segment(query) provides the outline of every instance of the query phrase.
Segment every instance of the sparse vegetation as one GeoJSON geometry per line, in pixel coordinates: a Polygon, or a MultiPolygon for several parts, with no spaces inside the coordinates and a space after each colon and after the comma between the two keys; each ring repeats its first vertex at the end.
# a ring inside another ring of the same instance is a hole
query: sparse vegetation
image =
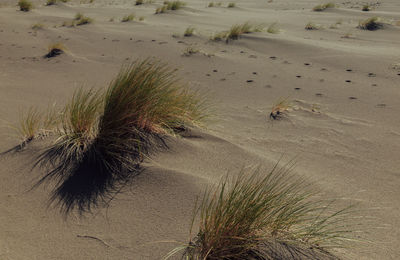
{"type": "Polygon", "coordinates": [[[230,40],[235,40],[239,39],[241,35],[256,32],[260,32],[264,30],[265,26],[265,25],[261,24],[257,25],[249,24],[251,23],[247,22],[246,23],[234,25],[231,27],[229,31],[225,31],[214,34],[211,38],[211,40],[218,41],[225,39],[227,43],[230,40]]]}
{"type": "Polygon", "coordinates": [[[128,15],[123,17],[121,21],[122,22],[129,22],[134,20],[135,19],[135,15],[134,14],[130,14],[128,15]]]}
{"type": "Polygon", "coordinates": [[[139,21],[144,21],[145,19],[145,17],[144,16],[140,16],[139,19],[139,21]]]}
{"type": "Polygon", "coordinates": [[[182,249],[184,259],[194,260],[199,259],[209,260],[216,259],[290,259],[295,255],[305,259],[322,259],[333,256],[323,249],[326,248],[344,247],[354,236],[354,227],[351,206],[338,210],[332,209],[332,202],[325,202],[318,198],[314,190],[301,178],[297,177],[285,169],[280,169],[276,166],[271,172],[264,174],[259,170],[238,173],[237,177],[224,177],[216,188],[208,188],[200,200],[193,217],[189,243],[171,251],[164,259],[168,259],[182,249]],[[199,220],[197,236],[192,237],[193,222],[199,220]],[[287,253],[288,257],[279,257],[287,253]]]}
{"type": "Polygon", "coordinates": [[[190,26],[185,30],[184,35],[185,37],[189,37],[193,35],[195,30],[196,29],[192,26],[190,26]]]}
{"type": "Polygon", "coordinates": [[[39,30],[43,29],[44,27],[44,25],[40,23],[37,23],[33,25],[32,24],[31,28],[36,31],[39,30]]]}
{"type": "Polygon", "coordinates": [[[330,8],[335,8],[335,4],[333,3],[325,3],[327,4],[323,4],[315,6],[312,10],[315,11],[323,11],[330,8]]]}
{"type": "Polygon", "coordinates": [[[57,4],[57,0],[47,0],[46,5],[48,6],[57,4]]]}
{"type": "Polygon", "coordinates": [[[28,12],[29,11],[33,8],[33,4],[28,0],[19,0],[18,5],[20,9],[20,11],[28,12]]]}
{"type": "Polygon", "coordinates": [[[363,21],[360,21],[358,27],[360,29],[374,31],[383,28],[384,24],[381,19],[382,18],[377,17],[374,17],[367,19],[363,21]]]}
{"type": "Polygon", "coordinates": [[[140,5],[144,4],[144,0],[136,0],[135,5],[140,5]]]}
{"type": "Polygon", "coordinates": [[[236,7],[236,3],[232,2],[230,3],[229,3],[227,7],[230,8],[232,8],[236,7]]]}
{"type": "Polygon", "coordinates": [[[178,10],[182,8],[186,5],[186,3],[178,0],[179,1],[171,1],[173,2],[168,1],[164,1],[163,6],[156,9],[156,14],[163,13],[164,13],[168,10],[178,10]]]}
{"type": "Polygon", "coordinates": [[[183,53],[184,56],[190,56],[192,55],[200,52],[200,50],[196,48],[192,45],[191,45],[186,48],[185,49],[183,53]]]}
{"type": "Polygon", "coordinates": [[[83,16],[82,17],[74,23],[78,26],[79,26],[92,23],[93,21],[93,19],[89,17],[83,16]]]}
{"type": "Polygon", "coordinates": [[[30,107],[28,111],[24,114],[20,116],[20,120],[18,126],[15,127],[19,135],[22,139],[23,146],[31,141],[40,134],[41,127],[42,123],[42,115],[38,109],[34,107],[30,107]]]}
{"type": "Polygon", "coordinates": [[[48,48],[48,52],[45,56],[46,58],[50,58],[61,55],[62,54],[66,51],[66,47],[61,43],[53,43],[55,44],[50,44],[48,48]]]}
{"type": "Polygon", "coordinates": [[[317,30],[321,28],[315,24],[316,23],[310,22],[306,24],[305,29],[308,30],[317,30]]]}
{"type": "Polygon", "coordinates": [[[215,6],[214,2],[210,2],[208,5],[208,7],[214,7],[215,6]]]}
{"type": "Polygon", "coordinates": [[[75,20],[79,20],[83,18],[85,16],[81,13],[80,12],[76,13],[74,18],[75,20]]]}
{"type": "Polygon", "coordinates": [[[267,29],[267,32],[272,34],[276,34],[280,32],[280,30],[277,26],[277,23],[275,23],[271,24],[267,29]]]}
{"type": "Polygon", "coordinates": [[[283,99],[273,105],[270,115],[269,114],[270,119],[276,120],[280,119],[288,113],[292,108],[292,106],[290,102],[286,99],[283,99]]]}
{"type": "Polygon", "coordinates": [[[361,10],[366,12],[371,10],[371,6],[369,5],[365,5],[361,8],[363,9],[361,10]]]}

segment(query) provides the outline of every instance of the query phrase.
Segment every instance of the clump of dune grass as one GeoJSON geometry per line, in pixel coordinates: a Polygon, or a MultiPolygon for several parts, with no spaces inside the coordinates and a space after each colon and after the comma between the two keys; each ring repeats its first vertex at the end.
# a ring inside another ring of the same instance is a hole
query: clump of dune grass
{"type": "Polygon", "coordinates": [[[184,36],[187,37],[193,36],[195,29],[193,26],[188,26],[190,27],[187,27],[184,33],[184,36]]]}
{"type": "Polygon", "coordinates": [[[19,124],[15,127],[19,136],[20,136],[22,140],[22,144],[24,145],[30,142],[40,134],[41,130],[42,123],[42,119],[43,115],[42,114],[38,109],[34,107],[30,107],[27,112],[26,112],[20,116],[19,124]]]}
{"type": "Polygon", "coordinates": [[[163,13],[164,13],[168,10],[178,10],[184,7],[186,4],[185,2],[181,1],[177,0],[179,1],[164,1],[163,6],[156,9],[156,14],[163,13]]]}
{"type": "Polygon", "coordinates": [[[267,32],[273,34],[277,34],[281,31],[280,30],[277,25],[277,23],[275,23],[271,24],[267,29],[267,32]]]}
{"type": "Polygon", "coordinates": [[[84,16],[82,13],[79,12],[75,14],[74,18],[75,20],[79,20],[85,17],[84,16]]]}
{"type": "Polygon", "coordinates": [[[29,11],[33,8],[33,4],[30,1],[26,0],[19,0],[18,5],[20,9],[20,11],[28,12],[29,11]]]}
{"type": "Polygon", "coordinates": [[[228,32],[227,37],[226,35],[226,40],[237,40],[242,34],[246,34],[254,32],[259,32],[263,30],[264,26],[265,25],[255,25],[251,24],[248,22],[241,24],[233,25],[228,32]]]}
{"type": "Polygon", "coordinates": [[[373,18],[369,18],[363,21],[360,21],[358,27],[359,29],[373,31],[383,28],[384,24],[381,19],[382,18],[376,17],[371,17],[373,18]]]}
{"type": "Polygon", "coordinates": [[[43,29],[44,27],[44,25],[40,23],[37,23],[33,25],[32,24],[31,28],[36,31],[39,30],[43,29]]]}
{"type": "Polygon", "coordinates": [[[57,4],[57,0],[47,0],[46,5],[48,6],[57,4]]]}
{"type": "Polygon", "coordinates": [[[226,39],[226,38],[228,34],[228,32],[226,31],[222,31],[224,32],[220,32],[216,33],[210,37],[211,40],[216,41],[221,41],[225,39],[226,39]]]}
{"type": "Polygon", "coordinates": [[[208,7],[214,7],[215,6],[214,2],[210,2],[208,5],[208,7]]]}
{"type": "Polygon", "coordinates": [[[135,18],[135,14],[131,14],[124,16],[121,21],[122,22],[129,22],[134,20],[135,18]]]}
{"type": "Polygon", "coordinates": [[[361,10],[365,12],[370,11],[371,10],[371,6],[367,4],[368,5],[363,5],[362,9],[361,10]]]}
{"type": "Polygon", "coordinates": [[[269,117],[274,120],[276,120],[280,119],[288,113],[292,108],[292,106],[290,102],[286,99],[281,99],[283,100],[280,100],[272,106],[272,108],[269,117]]]}
{"type": "Polygon", "coordinates": [[[83,17],[77,21],[76,22],[75,24],[78,26],[79,26],[92,23],[93,21],[93,19],[89,17],[85,17],[85,16],[83,17]]]}
{"type": "Polygon", "coordinates": [[[82,196],[90,196],[77,198],[79,207],[89,207],[91,202],[115,180],[134,175],[139,164],[150,150],[165,146],[163,141],[152,145],[167,136],[175,135],[192,125],[199,125],[207,115],[204,100],[197,92],[190,91],[185,84],[176,76],[176,70],[157,60],[147,59],[137,61],[122,68],[120,72],[105,91],[84,90],[80,89],[76,91],[62,113],[61,123],[57,132],[59,136],[53,145],[47,148],[39,157],[35,165],[49,170],[37,185],[50,178],[55,178],[60,185],[56,190],[54,196],[59,195],[63,198],[67,195],[66,210],[73,208],[75,199],[70,197],[63,192],[66,180],[82,175],[89,176],[89,185],[96,184],[96,178],[104,178],[108,181],[97,184],[102,186],[93,193],[86,194],[86,187],[82,187],[82,196]]]}
{"type": "Polygon", "coordinates": [[[140,16],[139,19],[139,21],[144,21],[145,19],[145,17],[144,16],[140,16]]]}
{"type": "Polygon", "coordinates": [[[199,53],[200,51],[199,49],[194,47],[194,46],[191,45],[186,48],[185,49],[183,53],[183,56],[191,56],[191,55],[199,53]]]}
{"type": "Polygon", "coordinates": [[[324,4],[321,4],[316,6],[311,10],[315,11],[320,12],[330,8],[335,8],[335,4],[333,3],[328,3],[324,4]]]}
{"type": "Polygon", "coordinates": [[[144,2],[144,0],[136,0],[135,5],[142,5],[144,2]]]}
{"type": "Polygon", "coordinates": [[[236,7],[236,3],[232,2],[230,3],[229,3],[227,7],[230,8],[232,8],[236,7]]]}
{"type": "Polygon", "coordinates": [[[66,48],[64,44],[60,43],[53,43],[48,46],[48,52],[45,56],[45,58],[50,58],[61,55],[62,54],[66,51],[66,48]]]}
{"type": "Polygon", "coordinates": [[[332,203],[321,200],[313,188],[301,178],[297,177],[288,170],[275,168],[267,174],[258,169],[246,172],[242,171],[237,177],[224,176],[217,187],[208,188],[195,207],[195,211],[190,232],[190,240],[188,244],[175,248],[163,259],[167,259],[183,250],[183,259],[193,260],[236,259],[326,259],[323,257],[334,258],[324,248],[339,248],[344,246],[352,240],[355,232],[351,206],[338,210],[331,209],[332,203]],[[195,221],[198,220],[198,231],[195,236],[191,235],[195,221]]]}
{"type": "Polygon", "coordinates": [[[320,27],[314,23],[312,22],[310,22],[306,24],[305,29],[308,30],[316,30],[320,29],[320,27]]]}

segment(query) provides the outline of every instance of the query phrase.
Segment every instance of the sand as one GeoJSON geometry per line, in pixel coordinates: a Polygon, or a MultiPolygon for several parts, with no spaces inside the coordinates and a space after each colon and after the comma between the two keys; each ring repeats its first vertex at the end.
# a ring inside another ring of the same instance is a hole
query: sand
{"type": "Polygon", "coordinates": [[[5,151],[19,143],[8,125],[17,122],[20,112],[35,104],[44,110],[51,103],[63,105],[76,88],[80,86],[102,88],[106,87],[124,63],[151,56],[161,59],[180,69],[179,75],[194,89],[207,92],[215,115],[204,130],[194,129],[187,137],[171,139],[169,150],[157,153],[144,163],[144,172],[123,188],[108,205],[101,204],[90,213],[63,215],[57,206],[48,206],[51,184],[30,190],[42,173],[40,169],[31,169],[33,160],[46,140],[38,140],[21,152],[0,157],[0,259],[160,259],[172,248],[187,241],[194,201],[207,185],[215,183],[228,172],[236,174],[244,167],[261,166],[268,170],[280,159],[282,164],[295,158],[296,164],[294,172],[314,182],[325,198],[336,198],[342,204],[357,203],[367,225],[362,236],[372,241],[332,252],[345,259],[398,259],[400,255],[400,179],[399,166],[400,144],[400,83],[400,68],[393,65],[400,62],[400,27],[394,23],[400,20],[400,1],[384,0],[370,12],[360,12],[363,3],[356,1],[334,1],[340,6],[321,12],[311,12],[312,7],[322,2],[315,0],[245,0],[236,1],[236,8],[217,7],[207,8],[208,1],[188,0],[184,9],[163,14],[153,15],[162,2],[135,6],[133,0],[95,0],[92,4],[76,0],[53,6],[45,6],[43,1],[34,1],[36,8],[26,13],[18,11],[15,1],[2,0],[0,4],[0,120],[0,151],[5,151]],[[274,34],[265,32],[249,34],[229,43],[209,41],[210,35],[247,21],[268,25],[276,23],[281,32],[274,34]],[[377,15],[392,24],[379,31],[365,31],[356,28],[359,21],[377,15]],[[271,106],[282,99],[287,99],[294,106],[283,120],[270,120],[271,106]],[[60,26],[65,21],[70,21],[78,11],[95,19],[93,24],[70,28],[60,26]],[[48,44],[61,41],[67,48],[66,53],[51,59],[44,59],[48,44]],[[145,17],[144,21],[120,22],[122,17],[131,13],[145,17]],[[197,28],[193,37],[181,36],[188,25],[197,28]],[[181,55],[189,45],[201,51],[189,56],[181,55]],[[303,28],[311,21],[323,28],[308,31],[303,28]],[[45,28],[35,31],[30,28],[35,23],[42,23],[45,28]]]}

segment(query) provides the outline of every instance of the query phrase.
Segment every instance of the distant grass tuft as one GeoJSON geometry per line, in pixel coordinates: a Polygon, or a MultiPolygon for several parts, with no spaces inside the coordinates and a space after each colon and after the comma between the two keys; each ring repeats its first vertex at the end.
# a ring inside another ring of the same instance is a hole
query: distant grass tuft
{"type": "Polygon", "coordinates": [[[371,6],[369,5],[365,5],[361,8],[363,9],[361,10],[366,12],[371,10],[371,6]]]}
{"type": "Polygon", "coordinates": [[[193,35],[195,30],[196,29],[192,26],[190,26],[185,30],[184,35],[185,37],[189,37],[193,35]]]}
{"type": "Polygon", "coordinates": [[[195,220],[199,220],[198,231],[195,237],[191,237],[188,244],[172,250],[164,259],[168,259],[182,249],[184,259],[194,260],[201,259],[205,260],[220,259],[293,259],[323,259],[328,256],[333,257],[324,248],[339,248],[345,246],[354,236],[353,218],[350,206],[337,211],[330,208],[332,202],[325,202],[319,199],[312,187],[301,178],[295,176],[285,169],[280,169],[276,166],[271,172],[264,174],[259,170],[243,172],[232,178],[228,176],[223,178],[217,187],[206,189],[196,209],[192,222],[191,235],[195,220]],[[287,257],[278,257],[285,253],[287,257]]]}
{"type": "Polygon", "coordinates": [[[47,0],[46,5],[48,6],[57,4],[57,0],[47,0]]]}
{"type": "Polygon", "coordinates": [[[144,4],[144,0],[136,0],[135,5],[140,5],[144,4]]]}
{"type": "Polygon", "coordinates": [[[330,8],[335,8],[335,4],[333,3],[325,3],[327,4],[323,4],[315,6],[312,10],[315,11],[323,11],[330,8]]]}
{"type": "Polygon", "coordinates": [[[122,22],[129,22],[134,20],[135,18],[135,14],[129,14],[131,15],[124,16],[121,21],[122,22]]]}
{"type": "Polygon", "coordinates": [[[316,23],[310,22],[306,24],[305,29],[308,30],[318,30],[320,27],[315,24],[316,23]]]}
{"type": "Polygon", "coordinates": [[[156,9],[156,10],[155,14],[164,13],[168,10],[178,10],[184,7],[186,4],[185,2],[181,1],[177,0],[179,1],[164,1],[163,6],[156,9]]]}
{"type": "Polygon", "coordinates": [[[183,56],[190,56],[192,55],[200,52],[200,50],[191,45],[186,48],[185,49],[183,53],[183,56]]]}
{"type": "Polygon", "coordinates": [[[281,31],[280,30],[277,26],[277,23],[275,23],[271,24],[267,29],[267,32],[273,34],[277,34],[281,31]]]}
{"type": "Polygon", "coordinates": [[[265,26],[265,25],[261,24],[257,25],[254,25],[248,22],[246,22],[242,24],[237,24],[232,26],[229,31],[226,31],[220,32],[216,34],[211,37],[211,40],[218,41],[225,39],[226,42],[229,42],[229,40],[235,40],[239,39],[241,35],[256,32],[260,32],[264,30],[265,26]]]}
{"type": "Polygon", "coordinates": [[[50,44],[48,48],[48,52],[45,56],[45,58],[51,58],[62,54],[66,51],[66,47],[61,43],[53,43],[55,44],[50,44]]]}
{"type": "Polygon", "coordinates": [[[366,30],[373,31],[380,29],[381,29],[384,27],[384,23],[382,22],[381,18],[377,17],[371,17],[373,18],[369,18],[363,21],[360,21],[358,27],[360,29],[366,30]]]}
{"type": "Polygon", "coordinates": [[[19,0],[18,5],[20,9],[20,11],[28,12],[29,11],[33,8],[33,4],[30,1],[26,0],[19,0]]]}
{"type": "Polygon", "coordinates": [[[44,28],[44,25],[40,23],[37,23],[33,25],[32,24],[31,28],[36,31],[36,30],[40,30],[44,28]]]}
{"type": "Polygon", "coordinates": [[[89,17],[82,17],[82,18],[77,21],[76,20],[76,25],[79,26],[92,23],[93,21],[93,19],[89,17]]]}
{"type": "Polygon", "coordinates": [[[236,3],[230,2],[232,3],[229,3],[227,7],[229,8],[233,8],[236,7],[236,3]]]}

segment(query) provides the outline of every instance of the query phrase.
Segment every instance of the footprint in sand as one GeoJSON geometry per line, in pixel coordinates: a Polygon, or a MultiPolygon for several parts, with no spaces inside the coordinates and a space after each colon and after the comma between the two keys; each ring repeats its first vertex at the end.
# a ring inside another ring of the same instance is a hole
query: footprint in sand
{"type": "Polygon", "coordinates": [[[352,100],[356,100],[358,98],[356,97],[350,96],[349,99],[352,100]]]}
{"type": "Polygon", "coordinates": [[[241,53],[245,53],[247,52],[241,51],[239,52],[241,53]]]}
{"type": "Polygon", "coordinates": [[[253,75],[257,75],[257,72],[252,72],[253,75]]]}
{"type": "Polygon", "coordinates": [[[246,80],[247,83],[251,83],[255,81],[253,80],[246,80]]]}
{"type": "Polygon", "coordinates": [[[379,108],[385,108],[387,105],[383,103],[379,103],[381,104],[377,104],[376,107],[379,108]]]}
{"type": "Polygon", "coordinates": [[[296,90],[300,90],[302,88],[298,87],[293,88],[296,90]]]}
{"type": "Polygon", "coordinates": [[[272,56],[268,58],[271,58],[269,59],[275,60],[278,58],[274,56],[272,56]]]}
{"type": "Polygon", "coordinates": [[[396,74],[399,76],[400,76],[400,73],[396,74]]]}
{"type": "Polygon", "coordinates": [[[345,82],[349,83],[353,82],[351,80],[346,80],[345,82]]]}
{"type": "Polygon", "coordinates": [[[210,74],[206,74],[206,76],[212,76],[210,74]]]}
{"type": "Polygon", "coordinates": [[[157,41],[153,39],[154,40],[150,40],[153,42],[157,41]]]}
{"type": "Polygon", "coordinates": [[[226,78],[221,78],[220,81],[226,81],[226,78]]]}
{"type": "Polygon", "coordinates": [[[272,88],[272,86],[268,84],[268,85],[263,86],[266,88],[272,88]]]}
{"type": "Polygon", "coordinates": [[[322,82],[326,81],[323,79],[318,80],[321,82],[322,82]]]}
{"type": "Polygon", "coordinates": [[[346,69],[347,72],[352,72],[354,70],[350,69],[346,69]]]}
{"type": "Polygon", "coordinates": [[[322,93],[316,93],[315,96],[320,97],[324,96],[323,95],[322,93]]]}
{"type": "Polygon", "coordinates": [[[375,86],[373,87],[377,86],[377,84],[373,84],[370,86],[375,86]]]}
{"type": "Polygon", "coordinates": [[[283,60],[283,64],[292,64],[290,62],[285,60],[284,62],[283,60]]]}
{"type": "Polygon", "coordinates": [[[248,58],[257,58],[257,56],[255,55],[249,55],[248,58]]]}
{"type": "Polygon", "coordinates": [[[327,69],[325,68],[321,68],[321,71],[327,71],[327,69]]]}
{"type": "Polygon", "coordinates": [[[214,69],[213,72],[218,72],[218,70],[214,69]]]}
{"type": "Polygon", "coordinates": [[[299,75],[296,75],[297,78],[301,78],[303,76],[299,75]]]}
{"type": "Polygon", "coordinates": [[[368,77],[376,77],[376,74],[371,72],[369,74],[368,72],[368,77]]]}
{"type": "Polygon", "coordinates": [[[312,64],[308,63],[304,63],[305,66],[310,66],[312,64]]]}

